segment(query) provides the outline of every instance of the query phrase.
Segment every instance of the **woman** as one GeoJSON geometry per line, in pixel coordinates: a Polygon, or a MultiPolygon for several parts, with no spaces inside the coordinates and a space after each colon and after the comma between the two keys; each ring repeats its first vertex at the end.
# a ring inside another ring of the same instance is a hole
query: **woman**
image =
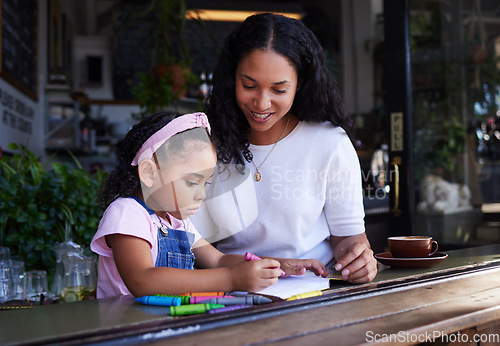
{"type": "Polygon", "coordinates": [[[364,230],[364,215],[359,161],[351,141],[353,127],[338,90],[327,70],[322,49],[313,33],[297,20],[268,13],[250,16],[227,38],[213,80],[213,91],[208,103],[206,113],[213,128],[219,164],[217,173],[207,194],[206,204],[193,219],[200,232],[224,253],[243,253],[248,250],[260,256],[314,258],[326,263],[336,258],[335,269],[340,270],[345,280],[355,283],[370,282],[376,275],[376,263],[364,230]]]}

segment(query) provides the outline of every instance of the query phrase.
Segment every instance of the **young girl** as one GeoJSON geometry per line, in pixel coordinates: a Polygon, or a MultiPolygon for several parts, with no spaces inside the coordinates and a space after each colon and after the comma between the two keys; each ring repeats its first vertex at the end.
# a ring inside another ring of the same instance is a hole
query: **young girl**
{"type": "Polygon", "coordinates": [[[108,176],[100,194],[100,203],[107,207],[91,244],[91,249],[99,255],[97,298],[131,294],[138,296],[161,294],[179,294],[192,291],[257,291],[275,283],[281,274],[280,267],[288,274],[302,274],[308,268],[318,275],[327,276],[326,268],[316,260],[290,260],[266,258],[260,261],[245,261],[243,255],[224,255],[202,238],[188,218],[197,212],[205,196],[205,187],[210,181],[216,162],[216,155],[210,140],[210,126],[204,113],[188,114],[176,117],[171,113],[160,112],[149,116],[130,130],[120,147],[117,168],[108,176]]]}

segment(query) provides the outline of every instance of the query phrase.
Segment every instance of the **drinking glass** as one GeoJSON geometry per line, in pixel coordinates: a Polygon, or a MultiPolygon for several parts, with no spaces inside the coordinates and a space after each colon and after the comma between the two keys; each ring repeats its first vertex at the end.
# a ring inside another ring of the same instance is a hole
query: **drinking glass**
{"type": "Polygon", "coordinates": [[[48,291],[47,278],[47,274],[45,270],[33,270],[25,273],[23,281],[23,286],[28,299],[31,301],[40,302],[43,296],[47,296],[48,291]]]}
{"type": "Polygon", "coordinates": [[[13,298],[13,287],[12,270],[11,266],[10,261],[0,261],[0,303],[3,303],[13,298]]]}
{"type": "Polygon", "coordinates": [[[83,300],[83,297],[93,291],[96,287],[96,261],[94,257],[85,257],[83,258],[75,256],[64,256],[63,262],[65,271],[61,293],[62,302],[71,302],[83,300]]]}
{"type": "Polygon", "coordinates": [[[0,246],[0,262],[7,262],[11,260],[10,255],[10,250],[8,247],[0,246]]]}
{"type": "Polygon", "coordinates": [[[23,291],[23,282],[25,270],[25,264],[23,260],[15,259],[13,255],[12,258],[11,265],[12,269],[13,289],[13,299],[17,300],[21,300],[25,299],[23,291]]]}

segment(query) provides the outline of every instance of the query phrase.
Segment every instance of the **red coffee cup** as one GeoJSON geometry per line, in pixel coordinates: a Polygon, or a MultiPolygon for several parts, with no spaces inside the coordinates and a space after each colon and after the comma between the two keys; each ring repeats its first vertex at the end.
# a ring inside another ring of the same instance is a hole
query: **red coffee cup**
{"type": "Polygon", "coordinates": [[[397,236],[395,237],[389,237],[388,242],[389,248],[392,256],[396,258],[423,258],[428,257],[434,254],[438,249],[438,243],[432,237],[428,236],[397,236]]]}

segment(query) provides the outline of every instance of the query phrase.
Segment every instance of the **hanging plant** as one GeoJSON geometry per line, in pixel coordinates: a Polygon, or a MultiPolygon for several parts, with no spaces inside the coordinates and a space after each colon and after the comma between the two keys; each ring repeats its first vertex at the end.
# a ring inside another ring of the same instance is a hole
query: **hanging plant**
{"type": "MultiPolygon", "coordinates": [[[[134,98],[140,103],[140,111],[132,116],[137,120],[141,120],[147,115],[173,105],[175,101],[184,96],[190,86],[199,84],[199,79],[191,70],[192,58],[186,31],[187,21],[186,17],[188,12],[185,0],[152,0],[144,2],[139,2],[132,6],[125,3],[120,5],[121,19],[115,29],[117,36],[133,30],[134,36],[145,49],[145,53],[149,58],[149,70],[136,74],[137,82],[131,91],[134,98]],[[163,69],[164,73],[158,73],[158,69],[163,69]]],[[[204,22],[197,13],[191,12],[190,19],[202,28],[208,39],[214,41],[204,22]]]]}

